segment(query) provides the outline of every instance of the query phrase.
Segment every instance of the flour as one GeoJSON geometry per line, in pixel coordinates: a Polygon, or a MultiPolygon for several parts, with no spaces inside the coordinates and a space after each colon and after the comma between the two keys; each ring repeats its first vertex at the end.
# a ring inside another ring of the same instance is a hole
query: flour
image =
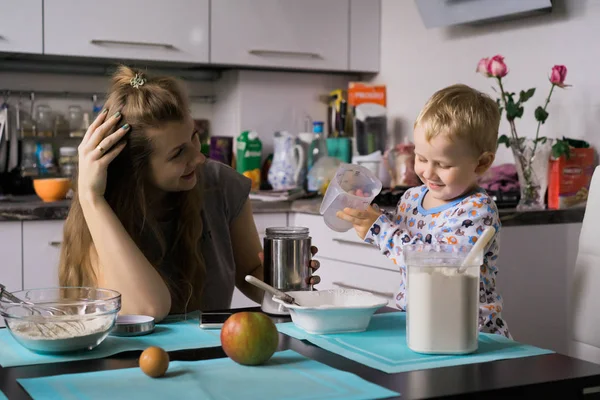
{"type": "Polygon", "coordinates": [[[430,267],[412,267],[408,266],[407,309],[407,339],[408,347],[414,351],[424,353],[455,354],[468,353],[477,350],[478,333],[479,291],[479,267],[470,267],[460,274],[455,267],[434,266],[430,267]]]}
{"type": "Polygon", "coordinates": [[[34,322],[28,321],[12,321],[8,323],[11,332],[19,342],[30,350],[47,353],[53,353],[75,351],[94,348],[104,340],[108,334],[114,323],[114,314],[76,322],[72,321],[34,322]]]}
{"type": "Polygon", "coordinates": [[[15,322],[11,323],[10,327],[12,331],[24,339],[47,340],[70,339],[90,335],[107,330],[110,326],[112,318],[100,317],[89,320],[73,321],[44,322],[44,323],[24,321],[15,322]]]}

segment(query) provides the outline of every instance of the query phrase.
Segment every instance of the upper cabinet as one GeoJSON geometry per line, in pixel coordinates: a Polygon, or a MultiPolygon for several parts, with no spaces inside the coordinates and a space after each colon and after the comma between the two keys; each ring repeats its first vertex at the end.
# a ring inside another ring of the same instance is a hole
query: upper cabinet
{"type": "Polygon", "coordinates": [[[42,13],[42,0],[0,0],[0,52],[36,53],[40,54],[43,52],[42,13]]]}
{"type": "Polygon", "coordinates": [[[380,1],[366,0],[350,0],[350,46],[349,71],[370,72],[378,72],[380,67],[381,6],[380,1]]]}
{"type": "MultiPolygon", "coordinates": [[[[209,0],[178,0],[149,2],[145,0],[105,0],[98,2],[75,0],[46,0],[44,4],[44,38],[45,54],[118,59],[134,59],[179,62],[204,63],[209,62],[209,0]]],[[[30,29],[32,23],[28,22],[20,27],[30,29]]],[[[13,0],[0,0],[0,2],[18,4],[13,0]]],[[[20,0],[17,9],[24,2],[20,0]]],[[[10,10],[10,6],[3,7],[10,10]]]]}
{"type": "Polygon", "coordinates": [[[350,0],[214,0],[211,4],[211,63],[216,64],[243,66],[348,71],[349,57],[349,24],[350,0]]]}
{"type": "Polygon", "coordinates": [[[60,56],[129,61],[138,60],[201,65],[345,72],[378,72],[380,60],[380,43],[381,7],[380,0],[178,0],[149,2],[145,0],[106,0],[99,2],[75,0],[0,0],[0,52],[31,53],[60,56]]]}

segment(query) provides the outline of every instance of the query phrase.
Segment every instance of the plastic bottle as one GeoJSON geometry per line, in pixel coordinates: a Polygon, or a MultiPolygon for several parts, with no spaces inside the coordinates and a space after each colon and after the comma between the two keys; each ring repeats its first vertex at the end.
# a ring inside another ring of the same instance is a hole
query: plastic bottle
{"type": "Polygon", "coordinates": [[[314,121],[313,124],[313,131],[314,135],[315,135],[310,147],[310,160],[309,164],[314,165],[320,158],[328,155],[326,139],[325,139],[323,131],[323,127],[324,123],[320,121],[314,121]]]}
{"type": "Polygon", "coordinates": [[[243,131],[236,140],[236,148],[237,162],[236,167],[237,171],[252,180],[252,190],[259,190],[261,182],[261,170],[262,148],[262,143],[258,137],[257,133],[253,131],[243,131]]]}
{"type": "MultiPolygon", "coordinates": [[[[313,121],[313,128],[314,138],[310,146],[308,161],[308,165],[313,166],[317,163],[320,158],[328,156],[327,145],[325,137],[324,138],[323,127],[324,123],[320,121],[313,121]]],[[[307,190],[310,192],[314,192],[318,190],[318,183],[313,179],[308,179],[307,186],[307,190]]]]}

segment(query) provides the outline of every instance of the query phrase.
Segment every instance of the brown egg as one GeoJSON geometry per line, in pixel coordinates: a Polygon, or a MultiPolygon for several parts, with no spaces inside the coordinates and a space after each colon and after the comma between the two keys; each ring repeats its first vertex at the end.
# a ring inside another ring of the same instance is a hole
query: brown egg
{"type": "Polygon", "coordinates": [[[142,352],[139,361],[139,366],[144,373],[149,376],[155,378],[163,376],[167,371],[169,364],[169,357],[166,351],[159,347],[151,346],[142,352]]]}

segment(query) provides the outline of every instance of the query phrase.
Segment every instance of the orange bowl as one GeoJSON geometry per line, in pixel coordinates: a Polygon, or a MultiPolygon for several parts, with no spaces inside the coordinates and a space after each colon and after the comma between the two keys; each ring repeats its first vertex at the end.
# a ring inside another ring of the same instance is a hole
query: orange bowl
{"type": "Polygon", "coordinates": [[[36,193],[44,202],[51,202],[65,199],[68,192],[71,187],[71,178],[46,178],[42,179],[33,179],[33,186],[36,193]]]}

